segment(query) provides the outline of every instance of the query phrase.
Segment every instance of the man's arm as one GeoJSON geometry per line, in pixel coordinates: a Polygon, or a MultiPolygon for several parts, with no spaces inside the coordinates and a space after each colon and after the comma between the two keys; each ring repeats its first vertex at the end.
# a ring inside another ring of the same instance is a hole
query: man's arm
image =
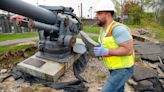
{"type": "Polygon", "coordinates": [[[131,55],[133,52],[133,40],[131,34],[129,32],[127,27],[125,26],[116,26],[113,30],[112,35],[113,33],[113,37],[114,37],[116,41],[119,46],[118,48],[112,49],[109,50],[109,54],[111,55],[118,56],[131,55]]]}
{"type": "Polygon", "coordinates": [[[111,49],[105,48],[102,46],[98,47],[94,47],[94,50],[95,56],[106,56],[110,55],[115,56],[122,56],[131,55],[133,52],[133,39],[130,33],[129,32],[127,27],[123,26],[118,26],[114,28],[112,32],[112,34],[115,40],[118,45],[118,48],[111,49]]]}
{"type": "Polygon", "coordinates": [[[117,56],[121,56],[130,55],[133,53],[133,40],[132,39],[127,41],[126,41],[120,44],[118,48],[112,49],[109,50],[109,55],[117,56]]]}

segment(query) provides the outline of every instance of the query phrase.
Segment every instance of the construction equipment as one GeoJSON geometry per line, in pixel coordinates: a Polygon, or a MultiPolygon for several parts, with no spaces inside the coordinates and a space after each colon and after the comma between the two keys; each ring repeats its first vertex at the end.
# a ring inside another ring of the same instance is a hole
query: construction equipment
{"type": "MultiPolygon", "coordinates": [[[[57,6],[38,6],[32,5],[23,1],[19,0],[1,0],[0,3],[0,9],[14,13],[30,18],[32,20],[19,20],[18,19],[17,24],[24,27],[34,28],[38,29],[39,35],[39,40],[40,38],[39,45],[39,49],[37,53],[35,55],[38,57],[44,58],[52,60],[68,58],[67,57],[72,53],[72,49],[74,45],[76,42],[76,37],[82,29],[82,26],[80,21],[73,12],[74,11],[73,9],[69,7],[57,6]]],[[[57,60],[60,62],[65,62],[62,60],[57,60]]]]}
{"type": "Polygon", "coordinates": [[[63,75],[66,70],[75,62],[81,61],[80,60],[80,59],[85,62],[89,60],[84,61],[83,57],[86,51],[86,49],[84,45],[80,39],[77,39],[77,36],[82,29],[82,24],[81,22],[76,16],[73,12],[73,10],[71,7],[55,6],[38,6],[32,5],[21,0],[1,0],[0,3],[0,9],[27,17],[27,19],[25,20],[16,20],[16,25],[21,26],[29,28],[33,28],[38,29],[39,36],[38,51],[32,56],[17,64],[16,68],[20,71],[41,79],[52,81],[57,81],[58,78],[62,75],[63,75]],[[75,41],[78,40],[77,42],[75,41]]]}

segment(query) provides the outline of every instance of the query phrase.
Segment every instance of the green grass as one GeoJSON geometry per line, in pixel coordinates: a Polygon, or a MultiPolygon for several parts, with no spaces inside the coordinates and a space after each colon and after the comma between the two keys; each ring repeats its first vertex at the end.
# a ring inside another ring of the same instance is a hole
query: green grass
{"type": "MultiPolygon", "coordinates": [[[[32,32],[34,33],[26,33],[12,34],[8,34],[0,33],[0,41],[12,40],[16,39],[27,38],[38,36],[38,33],[36,32],[32,32]]],[[[85,25],[84,27],[83,27],[85,32],[90,33],[100,34],[99,33],[100,27],[93,27],[85,25]]]]}
{"type": "Polygon", "coordinates": [[[130,28],[139,28],[137,29],[144,28],[140,25],[135,25],[125,24],[130,28]]]}
{"type": "MultiPolygon", "coordinates": [[[[25,57],[19,56],[10,57],[9,60],[3,59],[5,60],[0,60],[0,69],[3,68],[7,68],[5,67],[12,68],[12,66],[16,64],[21,61],[22,61],[31,56],[36,52],[34,51],[26,51],[25,53],[24,51],[25,57]]],[[[0,46],[1,50],[0,48],[0,57],[8,53],[9,52],[14,52],[18,51],[32,47],[34,47],[34,45],[30,44],[28,45],[18,45],[20,46],[16,45],[12,45],[4,46],[0,46]]]]}
{"type": "Polygon", "coordinates": [[[98,81],[101,81],[106,79],[107,77],[108,76],[104,73],[101,73],[96,76],[98,81]]]}
{"type": "MultiPolygon", "coordinates": [[[[0,70],[2,68],[6,68],[7,66],[8,69],[14,67],[12,66],[16,66],[14,65],[22,61],[31,56],[35,54],[36,50],[31,50],[29,51],[25,51],[24,54],[26,56],[19,56],[9,57],[9,59],[5,60],[7,59],[0,60],[0,70]]],[[[19,46],[11,45],[9,46],[5,46],[7,47],[1,46],[0,47],[1,49],[2,47],[2,51],[0,48],[0,58],[2,54],[3,55],[4,55],[8,53],[9,52],[14,52],[24,49],[26,49],[34,46],[32,45],[23,45],[19,46]]]]}
{"type": "Polygon", "coordinates": [[[141,24],[139,25],[129,25],[128,23],[128,27],[133,28],[139,28],[139,29],[143,28],[151,31],[149,33],[147,36],[151,37],[154,32],[156,35],[155,39],[162,40],[164,40],[164,34],[163,30],[164,32],[164,27],[159,25],[158,23],[157,25],[157,23],[146,20],[142,19],[144,20],[141,20],[141,24]]]}
{"type": "Polygon", "coordinates": [[[9,45],[7,46],[0,46],[1,50],[0,48],[0,56],[6,53],[11,52],[12,52],[24,49],[31,47],[33,46],[31,45],[19,45],[21,46],[13,45],[9,45]]]}
{"type": "Polygon", "coordinates": [[[83,28],[84,30],[82,31],[90,33],[94,33],[98,34],[100,29],[100,27],[96,27],[86,26],[86,24],[83,28]]]}
{"type": "MultiPolygon", "coordinates": [[[[83,28],[84,28],[84,32],[96,34],[99,34],[100,27],[93,27],[85,25],[83,28]]],[[[98,41],[98,36],[90,36],[94,41],[98,41]]]]}
{"type": "Polygon", "coordinates": [[[156,33],[156,39],[163,40],[164,40],[164,27],[159,25],[159,24],[152,22],[148,22],[144,20],[142,20],[142,23],[144,27],[145,28],[152,31],[152,32],[149,33],[156,33]]]}
{"type": "Polygon", "coordinates": [[[91,37],[94,41],[98,42],[98,36],[93,36],[91,37]]]}
{"type": "MultiPolygon", "coordinates": [[[[158,24],[154,22],[150,22],[152,21],[142,19],[141,22],[141,24],[139,25],[133,25],[127,24],[128,27],[133,28],[141,29],[142,28],[149,30],[150,30],[149,34],[147,36],[151,38],[154,33],[156,34],[156,35],[155,39],[162,40],[163,42],[164,38],[164,27],[159,25],[160,24],[158,24]]],[[[100,27],[93,27],[85,25],[83,28],[84,28],[84,32],[91,33],[99,34],[100,27]]],[[[93,37],[94,40],[97,41],[96,39],[98,38],[93,37]]]]}
{"type": "Polygon", "coordinates": [[[15,34],[8,34],[0,33],[0,41],[12,40],[15,39],[28,38],[38,36],[38,33],[37,32],[34,32],[30,33],[21,33],[17,34],[19,33],[15,34]]]}

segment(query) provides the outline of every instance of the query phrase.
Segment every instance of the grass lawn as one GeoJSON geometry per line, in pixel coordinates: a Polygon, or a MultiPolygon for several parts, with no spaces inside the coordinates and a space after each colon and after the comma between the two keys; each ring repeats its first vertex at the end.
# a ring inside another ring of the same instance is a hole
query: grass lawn
{"type": "MultiPolygon", "coordinates": [[[[143,28],[151,31],[149,33],[147,36],[151,37],[151,35],[155,33],[156,35],[155,39],[162,40],[163,42],[164,38],[164,27],[159,25],[159,24],[151,22],[150,22],[147,20],[141,20],[141,25],[128,25],[130,24],[126,25],[131,28],[136,28],[140,29],[143,28]]],[[[83,27],[84,31],[84,32],[91,33],[99,34],[100,27],[88,26],[86,25],[83,27]]]]}
{"type": "Polygon", "coordinates": [[[10,34],[5,34],[7,33],[3,34],[5,33],[0,33],[0,41],[12,40],[15,39],[28,38],[38,36],[38,33],[37,32],[33,32],[31,33],[24,33],[10,34]]]}
{"type": "Polygon", "coordinates": [[[8,51],[12,52],[24,49],[31,47],[33,46],[29,44],[30,45],[18,45],[20,46],[15,45],[1,46],[0,47],[1,48],[0,51],[0,56],[4,54],[10,52],[8,51]]]}
{"type": "Polygon", "coordinates": [[[152,22],[147,21],[145,20],[141,20],[141,25],[128,25],[128,27],[133,28],[139,28],[139,29],[143,28],[151,31],[149,33],[147,36],[151,37],[151,36],[154,32],[156,35],[155,39],[162,40],[163,42],[164,38],[164,27],[159,25],[159,24],[152,22]]]}
{"type": "MultiPolygon", "coordinates": [[[[84,32],[88,33],[99,34],[100,27],[96,27],[86,26],[86,25],[82,28],[84,28],[84,32]]],[[[98,36],[90,36],[91,38],[97,42],[98,40],[98,36]]]]}
{"type": "MultiPolygon", "coordinates": [[[[13,67],[13,66],[19,62],[20,62],[31,56],[35,54],[36,50],[35,49],[31,49],[26,51],[22,53],[24,53],[24,56],[15,56],[13,57],[9,56],[5,57],[8,59],[0,59],[0,63],[0,69],[4,68],[8,68],[8,69],[13,67]]],[[[1,50],[0,48],[0,58],[1,58],[2,55],[5,55],[9,52],[15,52],[23,50],[21,49],[26,49],[32,47],[36,47],[34,45],[30,44],[28,45],[18,45],[20,46],[15,45],[1,46],[0,45],[1,50]]]]}
{"type": "MultiPolygon", "coordinates": [[[[12,34],[0,33],[0,41],[14,40],[15,39],[28,38],[38,36],[38,33],[36,32],[32,32],[34,33],[22,33],[12,34]]],[[[84,27],[83,27],[85,32],[90,33],[94,33],[99,34],[100,27],[93,27],[85,25],[84,27]]]]}
{"type": "MultiPolygon", "coordinates": [[[[22,61],[27,58],[33,55],[36,51],[35,49],[33,50],[34,49],[26,51],[24,53],[25,57],[20,56],[16,56],[12,57],[10,56],[6,57],[9,58],[7,60],[2,58],[3,59],[0,59],[0,69],[3,68],[7,68],[5,67],[12,68],[12,66],[21,61],[22,61]]],[[[31,47],[35,47],[34,44],[30,44],[26,45],[12,45],[4,46],[0,46],[1,50],[0,48],[0,58],[4,55],[8,55],[6,54],[10,52],[15,52],[20,51],[24,49],[30,48],[31,47]]]]}
{"type": "Polygon", "coordinates": [[[98,42],[98,36],[91,36],[91,37],[94,41],[98,42]]]}
{"type": "MultiPolygon", "coordinates": [[[[144,28],[152,31],[149,33],[156,33],[156,39],[164,40],[164,34],[163,29],[164,31],[164,27],[160,26],[159,25],[155,23],[149,22],[142,20],[141,23],[142,21],[142,25],[127,25],[131,28],[144,28]]],[[[38,33],[36,32],[32,32],[34,33],[26,33],[12,34],[8,34],[0,33],[0,41],[12,40],[15,39],[28,38],[38,36],[38,33]]],[[[83,28],[84,32],[91,33],[99,34],[100,27],[89,26],[85,25],[83,28]]]]}
{"type": "Polygon", "coordinates": [[[94,33],[99,34],[100,27],[96,27],[86,26],[86,24],[83,28],[83,31],[89,33],[94,33]]]}
{"type": "Polygon", "coordinates": [[[164,40],[164,27],[157,24],[158,23],[150,22],[142,21],[143,23],[144,28],[145,28],[147,29],[152,31],[149,33],[155,33],[156,35],[156,37],[155,38],[160,40],[164,40]]]}

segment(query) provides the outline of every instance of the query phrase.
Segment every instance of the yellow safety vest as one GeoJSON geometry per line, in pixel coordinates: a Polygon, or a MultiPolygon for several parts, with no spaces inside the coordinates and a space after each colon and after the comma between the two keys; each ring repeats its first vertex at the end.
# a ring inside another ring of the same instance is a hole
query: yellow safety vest
{"type": "MultiPolygon", "coordinates": [[[[103,60],[104,64],[108,67],[107,68],[114,70],[115,69],[126,68],[130,67],[134,65],[134,52],[133,50],[133,54],[128,56],[103,56],[103,60]]],[[[110,49],[108,50],[112,49],[120,47],[119,46],[116,42],[113,36],[112,35],[112,31],[114,27],[120,25],[124,25],[114,21],[112,21],[106,30],[105,33],[104,38],[103,36],[101,40],[102,32],[103,31],[100,31],[99,42],[101,42],[102,46],[105,46],[103,47],[110,49]]]]}

